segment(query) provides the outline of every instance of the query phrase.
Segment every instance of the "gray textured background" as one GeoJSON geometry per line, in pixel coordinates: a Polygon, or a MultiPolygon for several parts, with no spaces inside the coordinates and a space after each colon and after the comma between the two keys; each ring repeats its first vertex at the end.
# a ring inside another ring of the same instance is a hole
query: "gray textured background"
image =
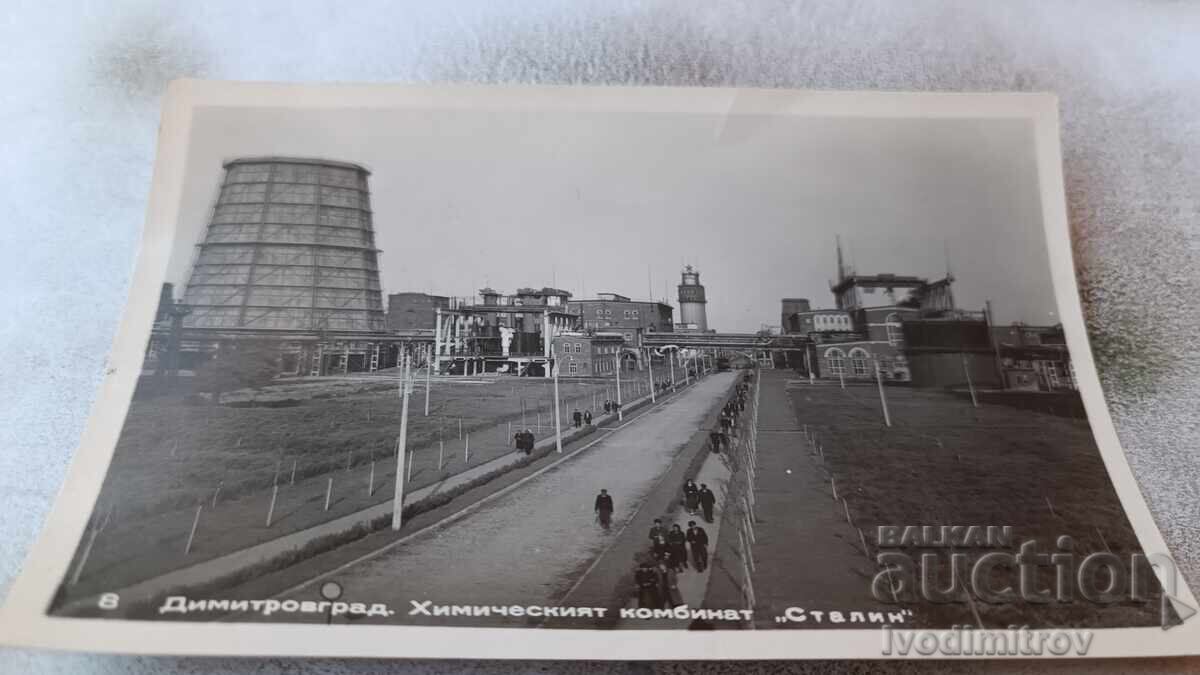
{"type": "MultiPolygon", "coordinates": [[[[55,496],[98,386],[135,261],[150,179],[160,95],[169,79],[184,76],[250,80],[627,84],[959,91],[1055,91],[1061,98],[1067,194],[1086,316],[1108,401],[1128,457],[1161,529],[1194,589],[1200,579],[1200,69],[1200,4],[1179,1],[865,2],[658,2],[499,0],[488,2],[210,2],[172,5],[147,2],[86,3],[9,1],[3,10],[0,115],[4,169],[0,197],[6,212],[0,258],[0,348],[0,490],[6,506],[0,526],[0,592],[8,589],[55,496]]],[[[7,651],[0,653],[0,672],[295,672],[317,668],[333,672],[662,672],[733,671],[732,665],[391,662],[134,658],[7,651]]],[[[1198,661],[1068,663],[1072,672],[1196,671],[1198,661]]],[[[742,664],[747,673],[836,669],[836,664],[742,664]]],[[[974,664],[980,672],[1048,671],[1046,663],[974,664]]],[[[950,671],[954,664],[902,665],[903,670],[950,671]]],[[[850,664],[858,672],[884,671],[885,664],[850,664]]]]}

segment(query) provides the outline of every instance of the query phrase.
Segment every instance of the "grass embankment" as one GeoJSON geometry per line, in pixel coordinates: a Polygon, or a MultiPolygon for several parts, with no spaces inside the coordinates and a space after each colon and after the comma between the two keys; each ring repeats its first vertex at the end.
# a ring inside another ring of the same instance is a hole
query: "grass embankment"
{"type": "MultiPolygon", "coordinates": [[[[97,536],[78,584],[73,584],[68,595],[78,597],[148,578],[310,527],[388,500],[394,489],[395,447],[401,421],[396,383],[381,377],[289,383],[262,388],[251,395],[229,396],[231,406],[189,403],[184,397],[139,399],[132,403],[92,520],[107,523],[97,536]],[[191,551],[184,551],[198,508],[201,512],[191,551]],[[274,510],[270,505],[277,485],[274,510]]],[[[411,397],[408,423],[410,491],[441,482],[453,475],[512,452],[507,431],[521,426],[522,418],[540,440],[552,432],[553,388],[546,380],[504,378],[486,384],[435,380],[429,417],[423,415],[424,395],[421,382],[411,397]]],[[[591,407],[593,393],[602,401],[612,383],[603,381],[559,382],[564,416],[577,405],[591,407]]]]}
{"type": "MultiPolygon", "coordinates": [[[[1059,535],[1071,536],[1076,563],[1091,553],[1112,551],[1128,562],[1130,554],[1142,551],[1119,501],[1086,421],[999,405],[972,406],[970,400],[937,392],[895,387],[886,388],[893,427],[883,426],[877,389],[873,387],[793,387],[790,392],[797,421],[815,432],[838,489],[875,551],[877,526],[938,525],[991,525],[1012,527],[1012,554],[1023,540],[1036,540],[1039,553],[1054,553],[1059,535]]],[[[1159,620],[1157,600],[1100,606],[1077,599],[1072,603],[974,604],[986,627],[995,628],[1013,624],[1090,626],[1155,625],[1159,620]]],[[[905,601],[931,624],[942,625],[941,616],[961,618],[961,607],[951,608],[910,597],[905,601]]],[[[951,551],[945,548],[898,548],[916,559],[924,552],[937,553],[943,562],[951,551]]],[[[1054,567],[1040,567],[1038,588],[1054,587],[1054,567]]],[[[999,569],[993,578],[994,589],[1013,582],[1013,570],[999,569]]],[[[992,549],[955,549],[974,558],[992,549]]],[[[939,570],[942,587],[949,584],[949,564],[939,570]]],[[[772,588],[787,587],[786,578],[770,581],[772,588]]]]}

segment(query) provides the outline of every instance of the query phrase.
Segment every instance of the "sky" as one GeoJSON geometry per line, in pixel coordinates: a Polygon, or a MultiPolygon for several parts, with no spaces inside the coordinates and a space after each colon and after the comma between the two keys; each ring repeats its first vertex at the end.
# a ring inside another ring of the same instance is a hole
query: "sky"
{"type": "Polygon", "coordinates": [[[847,261],[860,274],[889,273],[939,278],[952,269],[959,307],[978,310],[991,300],[997,323],[1057,324],[1038,190],[1031,124],[1022,120],[817,118],[781,115],[723,115],[662,113],[356,109],[318,110],[200,108],[194,116],[176,244],[166,279],[182,288],[220,187],[223,161],[240,157],[270,155],[324,158],[361,164],[372,172],[369,177],[383,292],[420,291],[467,297],[486,285],[507,293],[519,287],[558,286],[580,297],[609,291],[640,299],[667,297],[673,306],[683,264],[696,265],[707,291],[709,328],[746,333],[780,322],[780,298],[806,297],[815,309],[835,306],[828,284],[836,277],[835,238],[840,236],[847,261]]]}

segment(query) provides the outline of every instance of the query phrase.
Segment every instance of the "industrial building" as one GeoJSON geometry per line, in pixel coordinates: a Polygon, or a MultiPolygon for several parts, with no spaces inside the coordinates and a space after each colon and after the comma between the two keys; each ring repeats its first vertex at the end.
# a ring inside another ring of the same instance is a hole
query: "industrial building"
{"type": "Polygon", "coordinates": [[[543,376],[549,375],[551,337],[578,329],[579,317],[569,310],[570,293],[564,290],[546,287],[540,289],[521,288],[508,296],[490,288],[480,289],[478,298],[451,298],[449,308],[436,310],[434,351],[435,367],[440,371],[467,374],[494,372],[543,376]]]}
{"type": "Polygon", "coordinates": [[[955,386],[969,380],[980,385],[1000,385],[1000,372],[986,311],[964,311],[955,306],[952,275],[932,281],[920,277],[891,274],[859,275],[844,264],[840,243],[837,248],[837,280],[829,286],[835,302],[834,309],[812,309],[806,298],[786,298],[781,301],[781,322],[784,335],[807,337],[807,346],[801,354],[789,354],[786,365],[819,378],[846,380],[875,380],[877,367],[883,379],[929,387],[955,386]]]}
{"type": "Polygon", "coordinates": [[[598,293],[594,299],[571,300],[568,304],[569,310],[580,317],[581,327],[585,330],[610,332],[620,334],[627,345],[641,348],[645,334],[673,332],[674,327],[673,316],[674,308],[663,302],[633,300],[626,296],[614,293],[598,293]]]}
{"type": "Polygon", "coordinates": [[[624,350],[625,341],[621,334],[602,332],[573,332],[564,332],[552,339],[553,353],[559,377],[592,377],[615,376],[618,364],[624,350]]]}
{"type": "Polygon", "coordinates": [[[386,318],[386,326],[388,331],[393,333],[411,331],[429,331],[431,336],[436,326],[436,309],[449,309],[450,298],[421,292],[389,293],[386,318]]]}
{"type": "Polygon", "coordinates": [[[993,327],[993,334],[1005,380],[1005,385],[1007,389],[1049,391],[1074,390],[1078,388],[1072,359],[1066,344],[1065,333],[1061,324],[1050,326],[1033,326],[1019,323],[1008,326],[993,327]]]}

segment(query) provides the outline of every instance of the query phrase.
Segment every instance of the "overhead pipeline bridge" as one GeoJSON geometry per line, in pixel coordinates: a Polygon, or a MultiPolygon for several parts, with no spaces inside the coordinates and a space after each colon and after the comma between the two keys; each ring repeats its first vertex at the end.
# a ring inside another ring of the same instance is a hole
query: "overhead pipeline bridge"
{"type": "Polygon", "coordinates": [[[684,333],[650,333],[643,335],[643,346],[658,349],[670,346],[686,348],[729,350],[782,351],[804,350],[811,341],[805,336],[766,336],[750,333],[684,333]]]}

